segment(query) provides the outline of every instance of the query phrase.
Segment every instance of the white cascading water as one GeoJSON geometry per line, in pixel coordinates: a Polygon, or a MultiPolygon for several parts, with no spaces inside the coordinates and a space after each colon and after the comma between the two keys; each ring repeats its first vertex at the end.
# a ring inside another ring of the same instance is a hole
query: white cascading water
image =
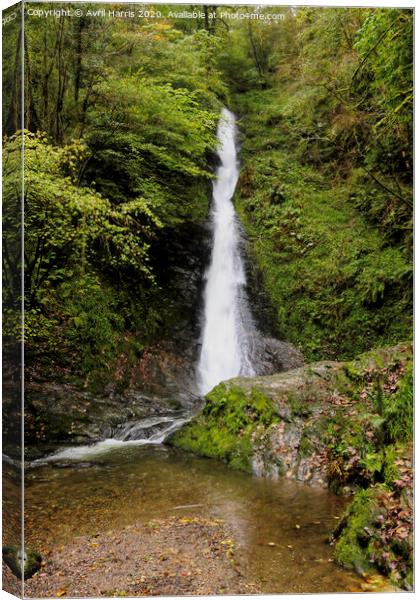
{"type": "Polygon", "coordinates": [[[112,450],[119,449],[129,446],[154,445],[160,445],[172,433],[189,421],[192,415],[180,414],[165,415],[148,417],[138,421],[128,422],[117,427],[104,439],[91,445],[75,446],[65,448],[48,456],[34,460],[31,464],[33,466],[41,466],[48,463],[60,462],[64,461],[75,462],[93,459],[112,450]]]}
{"type": "Polygon", "coordinates": [[[217,170],[213,188],[212,222],[213,234],[213,245],[210,265],[205,276],[206,281],[204,296],[204,322],[202,336],[202,347],[198,367],[198,381],[201,393],[205,394],[221,381],[240,375],[251,376],[255,374],[252,367],[251,352],[251,332],[253,326],[249,311],[245,290],[246,278],[240,251],[240,229],[232,201],[239,174],[235,141],[235,117],[228,109],[223,108],[217,131],[219,143],[218,155],[221,163],[217,170]]]}

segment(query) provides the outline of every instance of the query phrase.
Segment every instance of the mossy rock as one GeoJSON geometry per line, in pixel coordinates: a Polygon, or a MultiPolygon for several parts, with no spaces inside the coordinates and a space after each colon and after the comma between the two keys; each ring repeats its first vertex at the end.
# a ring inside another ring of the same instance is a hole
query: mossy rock
{"type": "Polygon", "coordinates": [[[326,483],[339,492],[343,486],[365,486],[393,477],[391,460],[385,465],[382,447],[386,440],[391,423],[396,433],[392,439],[406,441],[400,430],[406,430],[409,438],[412,419],[412,374],[409,369],[411,352],[410,345],[403,344],[395,347],[381,349],[365,354],[356,363],[360,365],[376,365],[376,370],[384,379],[396,369],[392,391],[384,392],[381,404],[386,410],[380,411],[370,396],[372,388],[363,378],[363,367],[359,366],[360,378],[354,379],[347,374],[357,361],[346,363],[323,361],[271,376],[239,377],[220,384],[209,393],[203,411],[173,436],[168,442],[182,449],[224,461],[231,467],[251,472],[256,461],[267,466],[260,474],[278,473],[285,470],[269,467],[288,464],[288,476],[300,479],[300,473],[310,458],[316,455],[324,457],[316,481],[326,483]],[[276,434],[276,424],[285,423],[284,434],[276,434]],[[256,442],[264,438],[264,445],[256,442]],[[269,430],[273,436],[264,436],[269,430]],[[325,465],[325,455],[329,464],[325,465]]]}
{"type": "Polygon", "coordinates": [[[41,568],[42,558],[40,554],[28,548],[25,548],[22,555],[22,548],[18,546],[3,546],[3,558],[5,562],[9,567],[15,576],[21,579],[22,577],[22,562],[23,564],[23,576],[25,580],[31,577],[41,568]]]}
{"type": "Polygon", "coordinates": [[[377,526],[378,520],[383,512],[378,501],[381,491],[377,489],[370,489],[366,490],[360,490],[355,496],[352,502],[349,506],[336,530],[333,535],[337,540],[334,553],[335,558],[340,565],[347,568],[354,569],[360,573],[368,572],[372,570],[371,553],[370,545],[373,540],[373,532],[377,526]]]}
{"type": "Polygon", "coordinates": [[[394,530],[404,530],[403,518],[400,522],[398,512],[403,510],[401,502],[396,509],[396,499],[385,485],[376,485],[366,490],[359,490],[345,512],[332,537],[336,543],[334,555],[337,562],[345,568],[353,569],[360,573],[365,574],[375,569],[386,575],[398,586],[408,590],[412,589],[413,551],[413,544],[412,535],[402,539],[394,530]]]}
{"type": "Polygon", "coordinates": [[[262,393],[254,388],[249,394],[239,387],[225,383],[221,383],[208,394],[205,406],[201,414],[194,419],[171,437],[168,442],[177,447],[204,456],[216,458],[225,462],[231,467],[240,470],[251,472],[252,468],[252,436],[258,427],[267,427],[278,420],[272,401],[262,393]]]}
{"type": "Polygon", "coordinates": [[[378,348],[371,350],[360,355],[354,360],[347,363],[344,370],[345,373],[352,382],[362,379],[366,371],[377,371],[386,368],[388,369],[397,364],[406,362],[411,359],[413,350],[411,341],[397,345],[378,348]]]}

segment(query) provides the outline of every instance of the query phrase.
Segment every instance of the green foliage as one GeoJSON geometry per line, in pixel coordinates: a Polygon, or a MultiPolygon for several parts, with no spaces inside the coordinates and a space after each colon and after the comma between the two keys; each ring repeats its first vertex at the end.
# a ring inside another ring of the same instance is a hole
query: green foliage
{"type": "MultiPolygon", "coordinates": [[[[250,236],[252,253],[262,272],[266,287],[277,310],[279,335],[299,345],[309,361],[324,358],[347,359],[375,345],[393,343],[411,335],[411,285],[412,267],[410,255],[399,245],[384,246],[384,238],[353,202],[355,187],[353,179],[333,181],[309,165],[303,165],[298,141],[294,147],[292,111],[286,111],[290,91],[276,89],[249,93],[237,98],[238,109],[243,116],[241,123],[246,136],[242,148],[243,169],[236,198],[238,208],[250,236]]],[[[319,119],[316,109],[314,116],[305,118],[319,119]]],[[[383,198],[383,192],[375,193],[383,198]]]]}
{"type": "MultiPolygon", "coordinates": [[[[154,277],[149,266],[150,239],[162,225],[146,198],[138,197],[115,206],[92,189],[77,185],[74,174],[87,153],[83,142],[74,142],[60,148],[52,146],[45,135],[25,132],[25,168],[24,175],[25,197],[25,337],[29,356],[33,350],[57,353],[58,362],[67,363],[66,351],[74,358],[73,369],[85,375],[91,370],[104,368],[118,351],[117,337],[121,335],[130,314],[135,312],[130,324],[137,326],[146,310],[141,305],[141,293],[133,304],[128,284],[125,293],[105,281],[112,275],[121,277],[125,274],[138,284],[149,287],[154,285],[154,277]]],[[[5,296],[10,305],[5,314],[5,333],[12,337],[20,337],[19,280],[16,276],[16,242],[19,238],[19,213],[20,181],[17,176],[21,158],[21,136],[17,134],[4,142],[4,221],[7,233],[4,238],[5,258],[5,296]]],[[[150,325],[152,320],[148,317],[145,321],[150,325]]]]}
{"type": "Polygon", "coordinates": [[[398,459],[397,448],[393,445],[384,447],[383,460],[382,471],[383,475],[384,483],[389,489],[393,489],[394,486],[399,477],[399,471],[396,462],[398,459]]]}
{"type": "Polygon", "coordinates": [[[410,348],[405,345],[394,348],[382,348],[366,353],[351,363],[347,363],[344,371],[358,391],[352,399],[359,398],[361,393],[364,399],[364,407],[368,401],[371,407],[376,411],[378,423],[382,431],[385,443],[402,443],[409,442],[413,435],[413,421],[414,405],[413,390],[414,386],[413,375],[413,362],[410,348]]]}
{"type": "Polygon", "coordinates": [[[300,456],[305,457],[309,456],[313,453],[314,449],[314,445],[309,436],[309,432],[304,431],[300,440],[298,451],[300,456]]]}
{"type": "Polygon", "coordinates": [[[412,358],[409,349],[404,346],[366,353],[358,360],[345,366],[344,371],[350,378],[347,386],[340,385],[342,392],[351,402],[351,412],[346,405],[338,407],[334,416],[330,417],[323,438],[328,451],[330,484],[337,491],[344,485],[367,487],[376,483],[385,484],[389,490],[396,490],[396,481],[400,478],[398,454],[409,448],[413,435],[413,401],[412,358]]]}
{"type": "Polygon", "coordinates": [[[118,302],[112,290],[101,285],[97,277],[90,275],[83,275],[75,281],[62,284],[59,288],[58,292],[64,301],[64,317],[67,324],[64,334],[70,345],[79,349],[78,358],[82,372],[85,376],[96,369],[94,368],[110,366],[109,362],[114,356],[118,348],[118,342],[124,327],[124,319],[118,311],[118,302]]]}
{"type": "Polygon", "coordinates": [[[307,417],[311,413],[311,409],[307,404],[306,399],[291,392],[288,397],[288,403],[290,407],[291,411],[293,417],[307,417]]]}
{"type": "Polygon", "coordinates": [[[333,535],[336,541],[334,553],[336,559],[343,567],[355,569],[361,573],[369,573],[374,567],[384,574],[390,577],[392,582],[407,590],[412,589],[413,565],[412,555],[413,549],[413,543],[408,530],[411,526],[409,514],[403,507],[395,496],[391,494],[381,485],[377,485],[367,490],[360,490],[356,493],[341,520],[333,535]]]}
{"type": "Polygon", "coordinates": [[[92,154],[85,171],[85,176],[94,181],[95,187],[115,204],[139,197],[150,206],[165,226],[173,226],[197,214],[204,217],[208,198],[202,192],[197,199],[197,182],[204,186],[211,176],[208,166],[208,155],[215,147],[214,131],[217,115],[201,107],[197,99],[197,93],[151,80],[140,73],[124,77],[119,74],[102,84],[98,92],[101,101],[87,114],[92,123],[87,140],[92,154]]]}
{"type": "Polygon", "coordinates": [[[413,100],[412,71],[413,26],[412,11],[408,10],[388,9],[370,10],[358,33],[355,47],[362,59],[355,77],[359,85],[368,83],[371,94],[370,102],[380,107],[385,113],[377,127],[390,127],[396,123],[404,123],[408,129],[407,133],[412,130],[412,104],[413,100]]]}
{"type": "Polygon", "coordinates": [[[374,415],[357,413],[350,419],[344,410],[338,410],[336,416],[330,420],[323,437],[328,451],[329,460],[328,471],[330,487],[337,492],[345,485],[356,484],[365,487],[370,481],[375,480],[382,470],[382,458],[381,453],[377,454],[377,448],[374,437],[371,433],[376,424],[374,415]]]}
{"type": "Polygon", "coordinates": [[[412,499],[412,438],[413,434],[412,357],[409,348],[403,346],[367,353],[344,370],[352,378],[347,394],[351,399],[351,411],[345,409],[331,420],[326,437],[330,466],[340,464],[342,468],[329,473],[335,478],[333,483],[338,488],[344,483],[356,484],[366,489],[356,488],[356,492],[333,535],[336,542],[335,557],[343,566],[366,572],[374,567],[384,574],[390,576],[393,582],[406,589],[412,589],[412,499]]]}
{"type": "Polygon", "coordinates": [[[21,81],[22,49],[21,45],[22,39],[22,35],[21,31],[23,6],[18,4],[3,10],[2,15],[4,24],[2,40],[2,116],[3,134],[9,134],[13,133],[21,127],[22,108],[21,97],[21,81]]]}
{"type": "MultiPolygon", "coordinates": [[[[209,159],[216,146],[215,128],[226,87],[215,64],[222,40],[205,30],[189,30],[166,20],[134,22],[119,19],[105,25],[101,18],[43,21],[29,17],[25,23],[25,71],[28,83],[25,116],[25,304],[26,310],[25,329],[28,357],[55,355],[54,364],[85,376],[96,369],[110,377],[123,347],[130,361],[138,358],[134,345],[155,339],[167,324],[177,320],[169,290],[161,289],[160,282],[167,276],[159,254],[159,240],[187,222],[196,222],[206,218],[212,173],[209,159]]],[[[20,256],[21,133],[17,133],[20,91],[13,87],[20,77],[18,28],[14,24],[7,42],[7,77],[12,93],[7,95],[4,116],[8,135],[4,147],[5,294],[8,305],[5,330],[10,340],[20,336],[20,277],[16,266],[23,260],[20,256]]]]}
{"type": "Polygon", "coordinates": [[[362,300],[367,304],[373,304],[383,300],[388,289],[406,282],[409,284],[412,276],[412,268],[402,253],[396,248],[386,248],[378,256],[372,256],[372,260],[368,263],[361,273],[358,282],[358,288],[360,292],[362,300]]]}
{"type": "MultiPolygon", "coordinates": [[[[27,134],[25,136],[25,166],[24,175],[25,197],[25,289],[29,308],[43,303],[42,287],[62,282],[75,270],[84,271],[89,260],[95,255],[101,260],[107,256],[110,266],[135,267],[147,280],[152,277],[148,263],[148,249],[147,236],[151,234],[151,226],[159,227],[160,223],[144,200],[140,198],[113,209],[108,200],[87,188],[77,186],[65,172],[69,164],[79,159],[84,147],[77,143],[61,148],[51,147],[44,134],[27,134]]],[[[4,190],[6,213],[19,193],[13,174],[20,159],[20,136],[13,136],[4,146],[5,179],[4,190]]]]}
{"type": "MultiPolygon", "coordinates": [[[[20,215],[19,82],[20,72],[19,19],[9,25],[4,54],[6,90],[3,116],[6,130],[4,191],[6,331],[13,337],[19,330],[20,283],[16,266],[25,261],[28,348],[44,345],[55,351],[66,337],[85,369],[96,351],[107,365],[118,351],[116,338],[127,329],[137,339],[154,339],[175,320],[157,247],[183,224],[203,220],[207,213],[217,121],[222,101],[232,106],[240,114],[242,172],[237,197],[238,209],[251,239],[252,250],[277,313],[278,335],[302,347],[306,359],[335,358],[346,359],[371,347],[407,339],[411,335],[412,149],[412,11],[402,9],[257,7],[259,12],[282,13],[285,18],[274,22],[229,20],[193,21],[178,19],[143,20],[86,18],[42,20],[28,17],[25,22],[26,256],[20,257],[20,215]],[[100,319],[86,299],[90,292],[104,310],[100,319]],[[75,290],[72,294],[59,297],[58,290],[75,290]]],[[[402,434],[388,431],[395,439],[402,434]]]]}
{"type": "Polygon", "coordinates": [[[413,377],[413,364],[411,361],[407,367],[406,373],[399,383],[397,392],[392,395],[385,395],[383,412],[385,420],[385,429],[388,439],[392,442],[406,442],[412,439],[413,433],[414,400],[413,393],[413,388],[414,384],[413,377]]]}

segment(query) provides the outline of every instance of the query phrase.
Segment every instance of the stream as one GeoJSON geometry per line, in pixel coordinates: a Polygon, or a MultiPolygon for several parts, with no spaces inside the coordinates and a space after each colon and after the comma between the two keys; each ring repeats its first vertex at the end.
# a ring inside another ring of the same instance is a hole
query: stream
{"type": "MultiPolygon", "coordinates": [[[[327,539],[347,501],[323,489],[318,489],[284,479],[276,480],[262,479],[228,469],[224,464],[191,455],[163,444],[170,434],[192,417],[189,411],[179,411],[127,423],[105,432],[103,440],[90,446],[73,446],[32,462],[26,472],[25,507],[25,528],[27,544],[41,551],[59,547],[82,535],[93,535],[137,522],[147,523],[155,519],[173,516],[216,518],[225,520],[233,530],[250,578],[258,583],[264,593],[282,593],[360,591],[361,578],[335,565],[332,560],[332,549],[327,539]]],[[[211,215],[213,246],[205,281],[201,350],[197,367],[197,382],[203,395],[221,381],[239,375],[253,376],[257,368],[253,353],[253,342],[257,334],[245,290],[246,278],[241,256],[241,234],[232,199],[239,173],[236,152],[234,115],[224,108],[218,129],[220,163],[213,187],[213,201],[211,215]]]]}

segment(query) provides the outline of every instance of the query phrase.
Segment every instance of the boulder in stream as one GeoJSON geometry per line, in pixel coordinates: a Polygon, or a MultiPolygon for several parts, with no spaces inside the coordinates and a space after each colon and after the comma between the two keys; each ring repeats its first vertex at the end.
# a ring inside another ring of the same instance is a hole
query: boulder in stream
{"type": "Polygon", "coordinates": [[[372,351],[351,362],[322,361],[269,376],[239,377],[220,383],[207,395],[204,408],[198,415],[170,438],[169,443],[205,456],[219,458],[231,466],[262,476],[277,477],[283,475],[289,478],[315,485],[328,486],[346,491],[370,477],[369,468],[363,466],[364,456],[379,451],[381,434],[377,431],[382,418],[374,396],[375,385],[382,385],[391,405],[412,355],[411,345],[402,344],[398,346],[372,351]]]}

